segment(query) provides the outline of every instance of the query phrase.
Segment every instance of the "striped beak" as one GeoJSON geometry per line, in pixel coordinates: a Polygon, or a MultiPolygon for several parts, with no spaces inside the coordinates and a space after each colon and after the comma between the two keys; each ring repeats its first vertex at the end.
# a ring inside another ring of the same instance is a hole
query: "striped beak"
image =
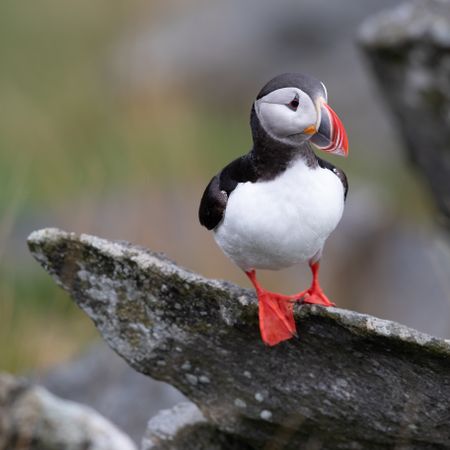
{"type": "Polygon", "coordinates": [[[320,107],[320,118],[321,116],[320,124],[316,133],[311,137],[310,141],[323,151],[346,157],[348,154],[348,139],[347,134],[342,122],[334,111],[327,103],[323,101],[320,107]]]}

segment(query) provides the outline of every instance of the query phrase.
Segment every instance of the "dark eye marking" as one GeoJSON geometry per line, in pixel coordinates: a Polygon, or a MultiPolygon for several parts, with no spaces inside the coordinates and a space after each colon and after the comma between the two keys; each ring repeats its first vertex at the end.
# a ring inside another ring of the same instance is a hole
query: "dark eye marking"
{"type": "Polygon", "coordinates": [[[291,109],[295,111],[296,111],[299,105],[299,98],[297,94],[295,97],[287,106],[291,109]]]}

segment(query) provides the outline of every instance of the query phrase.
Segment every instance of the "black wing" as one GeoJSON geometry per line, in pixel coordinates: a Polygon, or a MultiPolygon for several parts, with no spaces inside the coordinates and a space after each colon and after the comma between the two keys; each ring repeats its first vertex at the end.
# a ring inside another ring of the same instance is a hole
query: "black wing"
{"type": "Polygon", "coordinates": [[[340,179],[343,185],[344,189],[344,200],[346,199],[348,191],[348,181],[346,176],[344,172],[329,162],[318,157],[317,156],[318,163],[320,167],[330,170],[340,179]]]}
{"type": "Polygon", "coordinates": [[[245,155],[235,160],[228,165],[218,174],[211,180],[205,190],[200,203],[199,212],[199,220],[201,224],[210,230],[216,227],[222,219],[230,193],[236,188],[237,184],[249,181],[254,182],[258,178],[250,155],[245,155]]]}

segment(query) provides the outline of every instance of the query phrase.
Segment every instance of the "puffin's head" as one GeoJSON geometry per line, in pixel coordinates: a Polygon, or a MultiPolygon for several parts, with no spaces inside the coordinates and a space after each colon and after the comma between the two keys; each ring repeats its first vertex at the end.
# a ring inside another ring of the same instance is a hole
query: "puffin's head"
{"type": "Polygon", "coordinates": [[[308,140],[324,151],[344,156],[348,154],[348,141],[346,132],[342,123],[336,114],[327,103],[327,91],[325,85],[317,79],[306,75],[294,73],[286,73],[278,76],[269,81],[260,91],[253,106],[252,117],[252,126],[254,137],[262,133],[254,128],[262,128],[271,139],[292,146],[297,146],[308,140]]]}

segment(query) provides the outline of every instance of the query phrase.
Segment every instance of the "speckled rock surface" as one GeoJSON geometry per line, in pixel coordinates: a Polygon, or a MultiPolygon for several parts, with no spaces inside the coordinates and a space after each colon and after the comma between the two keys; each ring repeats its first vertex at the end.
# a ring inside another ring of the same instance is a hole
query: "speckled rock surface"
{"type": "Polygon", "coordinates": [[[161,411],[149,421],[146,433],[143,439],[141,450],[252,450],[245,442],[235,437],[222,432],[214,425],[207,420],[195,404],[188,402],[182,402],[170,409],[161,411]]]}
{"type": "Polygon", "coordinates": [[[363,24],[360,30],[360,42],[366,54],[381,88],[380,91],[394,113],[408,152],[409,158],[422,173],[430,186],[448,228],[450,229],[450,141],[450,0],[420,0],[402,5],[393,10],[389,10],[371,18],[363,24]]]}
{"type": "Polygon", "coordinates": [[[107,342],[136,370],[174,385],[199,407],[205,418],[223,432],[242,440],[256,448],[309,449],[367,449],[404,448],[433,449],[450,448],[450,343],[423,334],[396,323],[341,309],[301,306],[296,312],[299,337],[269,349],[261,342],[258,329],[256,300],[252,292],[224,282],[207,279],[181,268],[164,257],[126,243],[109,241],[86,235],[79,236],[56,229],[45,229],[31,234],[28,241],[31,253],[92,319],[107,342]]]}
{"type": "Polygon", "coordinates": [[[129,438],[91,408],[73,402],[60,399],[41,387],[32,385],[22,379],[17,379],[10,375],[0,373],[0,450],[136,450],[135,446],[129,438]]]}

